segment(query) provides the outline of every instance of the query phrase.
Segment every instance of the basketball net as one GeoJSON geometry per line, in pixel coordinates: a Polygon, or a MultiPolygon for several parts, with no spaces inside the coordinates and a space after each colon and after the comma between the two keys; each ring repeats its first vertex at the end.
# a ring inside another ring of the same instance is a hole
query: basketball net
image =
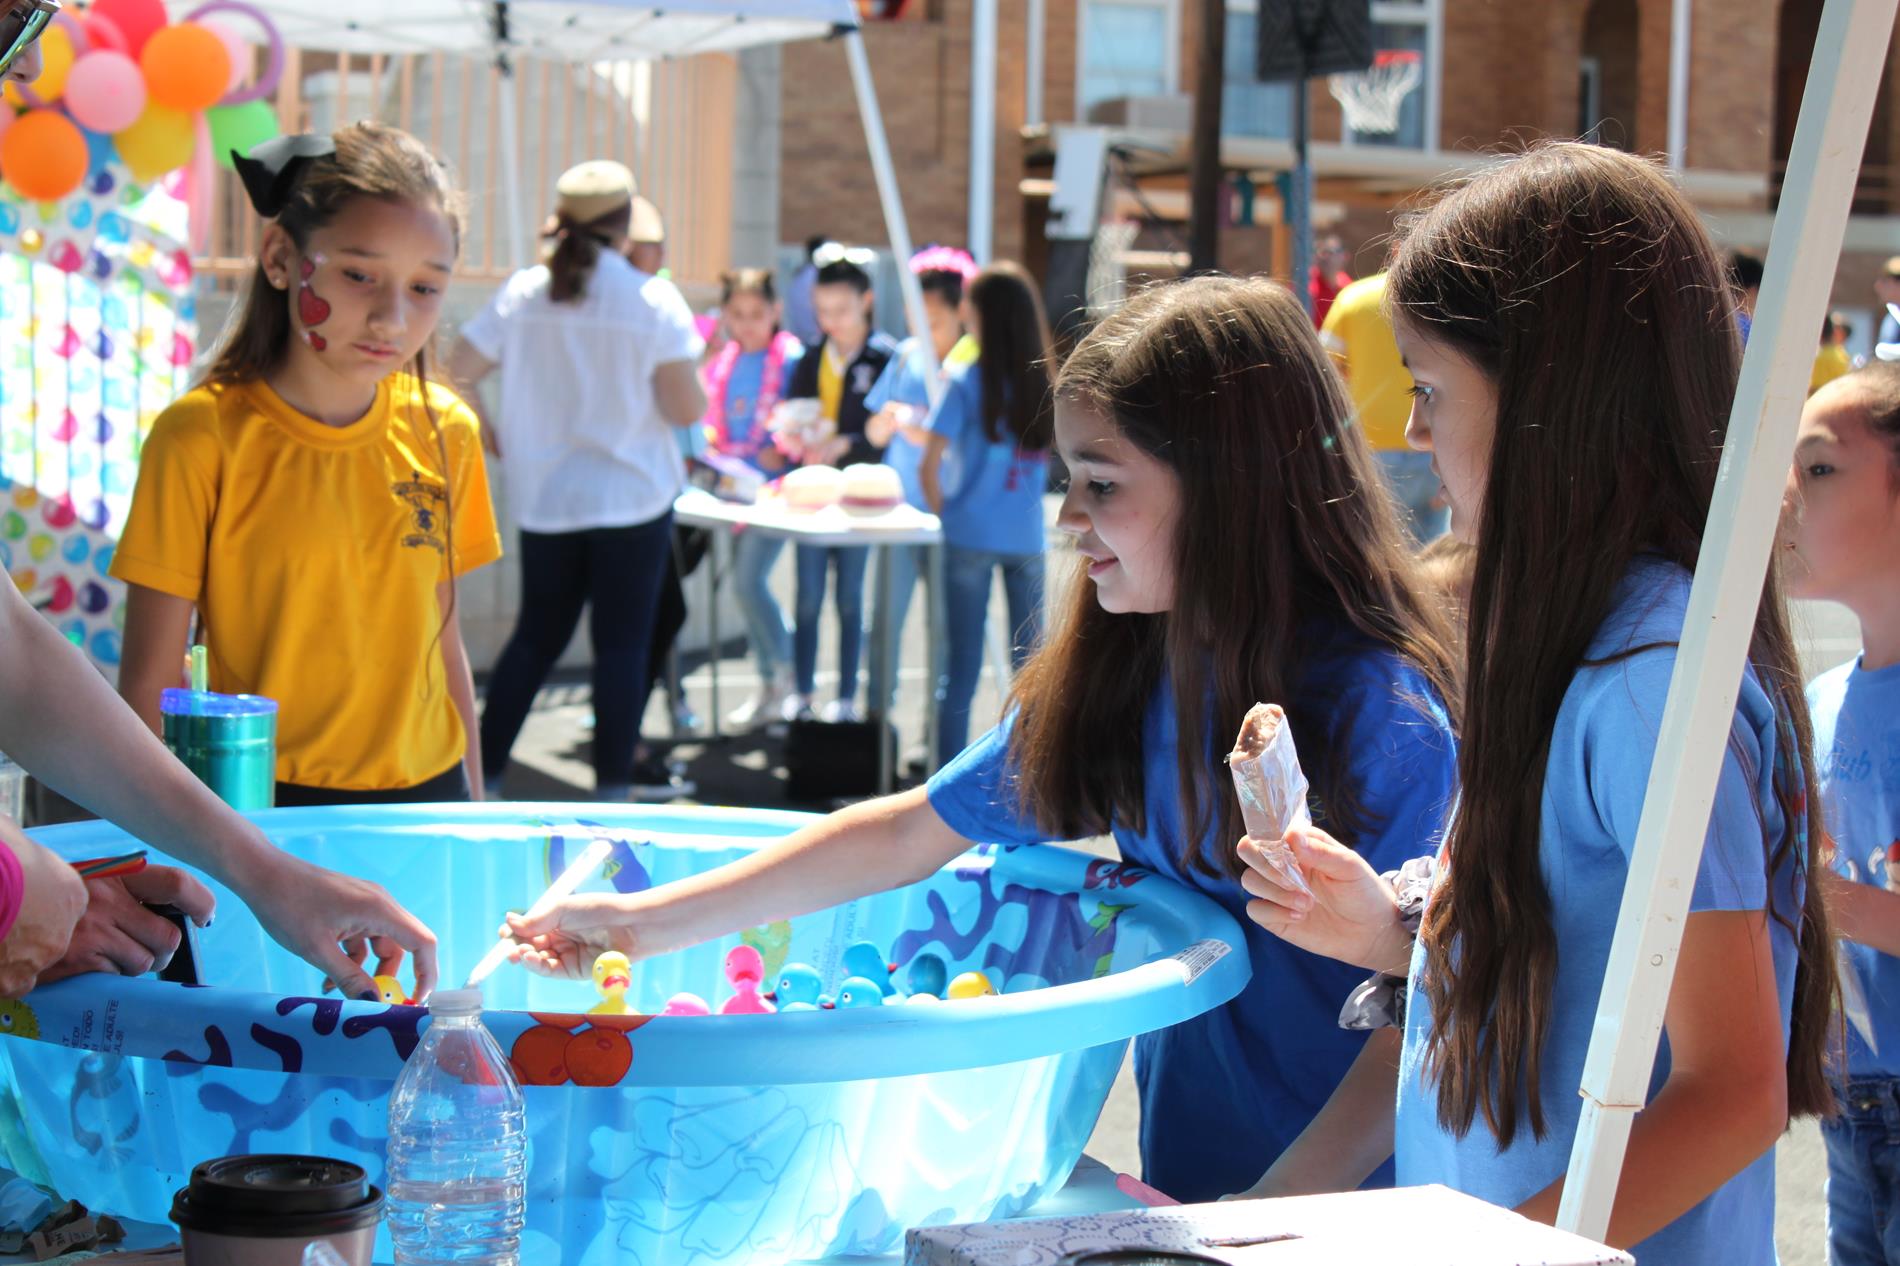
{"type": "Polygon", "coordinates": [[[1422,56],[1415,50],[1385,50],[1377,53],[1372,67],[1361,73],[1331,75],[1328,82],[1331,93],[1340,103],[1348,129],[1358,133],[1388,135],[1397,132],[1401,108],[1405,99],[1423,80],[1422,56]]]}

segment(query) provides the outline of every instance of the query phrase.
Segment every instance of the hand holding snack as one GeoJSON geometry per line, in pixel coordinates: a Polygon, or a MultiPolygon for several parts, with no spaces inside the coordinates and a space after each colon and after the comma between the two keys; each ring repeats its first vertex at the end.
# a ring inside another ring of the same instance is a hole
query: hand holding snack
{"type": "Polygon", "coordinates": [[[1261,855],[1288,887],[1311,896],[1310,889],[1284,837],[1289,828],[1311,823],[1306,799],[1310,784],[1302,772],[1283,708],[1275,704],[1256,704],[1245,716],[1234,749],[1227,758],[1249,838],[1258,848],[1261,855]]]}

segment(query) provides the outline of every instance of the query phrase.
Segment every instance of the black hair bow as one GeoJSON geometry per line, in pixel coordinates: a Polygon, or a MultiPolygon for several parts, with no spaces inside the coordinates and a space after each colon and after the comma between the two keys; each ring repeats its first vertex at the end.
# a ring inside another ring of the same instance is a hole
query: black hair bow
{"type": "Polygon", "coordinates": [[[287,208],[310,164],[320,158],[334,154],[336,145],[329,135],[299,134],[282,136],[253,146],[248,156],[231,151],[232,159],[254,209],[266,219],[275,219],[287,208]]]}

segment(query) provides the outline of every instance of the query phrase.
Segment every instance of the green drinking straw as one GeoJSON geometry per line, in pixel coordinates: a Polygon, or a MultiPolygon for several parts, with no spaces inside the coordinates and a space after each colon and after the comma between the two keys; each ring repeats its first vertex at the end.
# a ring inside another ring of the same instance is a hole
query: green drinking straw
{"type": "Polygon", "coordinates": [[[190,647],[189,658],[189,681],[190,689],[195,692],[204,692],[208,690],[208,654],[206,646],[202,644],[196,644],[190,647]]]}

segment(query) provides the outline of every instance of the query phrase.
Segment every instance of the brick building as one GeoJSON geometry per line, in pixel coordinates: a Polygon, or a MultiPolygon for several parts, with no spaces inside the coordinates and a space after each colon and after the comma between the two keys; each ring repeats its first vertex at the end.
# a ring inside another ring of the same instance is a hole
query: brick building
{"type": "MultiPolygon", "coordinates": [[[[1358,253],[1358,271],[1376,269],[1392,210],[1441,178],[1533,137],[1585,136],[1639,151],[1661,153],[1668,145],[1672,0],[1374,0],[1375,39],[1381,48],[1416,51],[1423,72],[1390,137],[1352,134],[1324,81],[1309,85],[1318,227],[1339,232],[1358,253]]],[[[1164,271],[1184,234],[1186,148],[1201,4],[1191,0],[1002,0],[995,116],[995,253],[1036,263],[1041,253],[1053,128],[1082,121],[1110,126],[1127,156],[1108,215],[1142,220],[1140,267],[1164,271]],[[1030,24],[1042,14],[1039,56],[1030,24]]],[[[1757,251],[1765,248],[1822,0],[1690,0],[1690,54],[1681,182],[1725,244],[1757,251]]],[[[972,0],[908,0],[897,19],[869,24],[866,39],[912,229],[917,241],[967,239],[972,0]]],[[[778,93],[749,117],[777,134],[776,226],[762,207],[756,240],[793,244],[815,233],[878,244],[886,240],[841,47],[813,42],[749,57],[740,75],[757,89],[768,74],[778,93]]],[[[1222,264],[1232,270],[1286,272],[1288,252],[1273,181],[1290,166],[1291,87],[1253,79],[1254,0],[1227,0],[1224,165],[1258,191],[1252,221],[1223,231],[1222,264]]],[[[1835,293],[1836,306],[1871,314],[1871,276],[1900,245],[1900,101],[1889,58],[1835,293]]]]}

